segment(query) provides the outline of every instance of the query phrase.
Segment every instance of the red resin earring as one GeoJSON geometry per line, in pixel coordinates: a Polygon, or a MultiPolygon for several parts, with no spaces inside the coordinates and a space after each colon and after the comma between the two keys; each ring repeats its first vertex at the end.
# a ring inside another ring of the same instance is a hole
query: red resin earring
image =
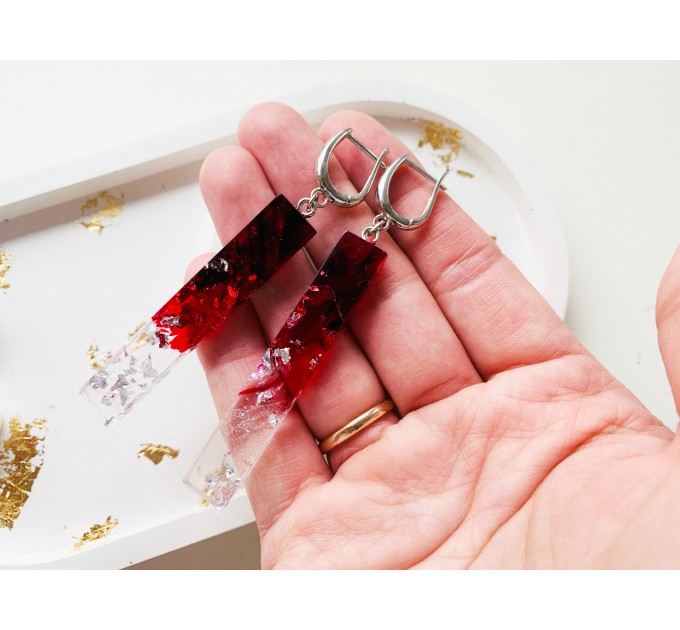
{"type": "MultiPolygon", "coordinates": [[[[394,225],[401,229],[415,229],[424,223],[430,214],[449,168],[436,180],[413,163],[406,153],[388,167],[378,184],[377,195],[382,212],[375,216],[372,225],[362,230],[361,237],[346,231],[339,240],[279,332],[272,341],[238,397],[232,410],[221,422],[185,478],[184,482],[214,506],[225,507],[258,460],[303,389],[320,365],[345,323],[349,314],[385,261],[386,253],[374,245],[383,231],[394,225]],[[423,213],[415,219],[409,219],[397,213],[390,202],[389,187],[395,172],[405,162],[436,184],[423,213]]],[[[317,174],[324,197],[338,205],[353,205],[360,202],[368,193],[369,184],[347,204],[348,198],[333,187],[328,176],[328,161],[333,147],[332,140],[330,150],[317,161],[317,174]]],[[[348,137],[381,166],[384,153],[378,158],[351,136],[350,129],[335,137],[348,137]]]]}
{"type": "Polygon", "coordinates": [[[101,411],[107,425],[124,415],[158,383],[178,361],[225,322],[232,310],[241,304],[314,236],[315,230],[307,221],[316,211],[331,202],[344,207],[356,205],[363,200],[372,186],[387,150],[377,157],[355,141],[348,129],[334,136],[325,146],[317,163],[317,169],[324,168],[323,182],[328,182],[328,189],[322,185],[294,206],[282,195],[277,196],[151,317],[124,346],[119,349],[81,388],[81,394],[101,411]],[[355,196],[345,196],[333,187],[328,176],[328,163],[333,149],[346,137],[359,146],[376,162],[363,190],[355,196]]]}

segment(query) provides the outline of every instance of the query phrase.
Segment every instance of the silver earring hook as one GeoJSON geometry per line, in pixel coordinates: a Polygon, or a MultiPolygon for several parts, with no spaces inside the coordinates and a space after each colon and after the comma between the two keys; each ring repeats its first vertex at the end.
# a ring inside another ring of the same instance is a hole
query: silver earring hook
{"type": "Polygon", "coordinates": [[[390,223],[401,229],[408,230],[415,229],[422,225],[430,216],[443,181],[445,177],[449,174],[449,167],[447,166],[443,174],[436,180],[434,189],[422,213],[417,217],[410,219],[398,213],[391,204],[389,196],[389,188],[393,177],[398,168],[404,163],[410,162],[408,154],[404,154],[387,168],[377,187],[377,195],[378,201],[383,213],[390,223]]]}
{"type": "Polygon", "coordinates": [[[442,183],[444,179],[450,172],[448,166],[437,180],[412,162],[408,154],[404,154],[388,167],[378,183],[376,194],[382,212],[374,217],[372,225],[365,228],[361,235],[364,240],[372,239],[373,244],[378,241],[382,232],[394,225],[401,229],[410,230],[418,228],[429,218],[435,203],[439,190],[446,190],[442,183]],[[399,167],[405,163],[435,183],[434,189],[422,213],[417,217],[410,219],[398,213],[392,205],[389,196],[389,189],[393,177],[399,167]]]}
{"type": "Polygon", "coordinates": [[[352,129],[348,128],[340,132],[328,140],[324,146],[317,160],[316,169],[320,189],[324,197],[340,207],[352,207],[359,204],[366,198],[375,180],[380,168],[386,168],[383,160],[390,150],[386,148],[378,157],[352,135],[352,129]],[[338,190],[330,180],[329,165],[331,156],[336,147],[345,139],[349,140],[367,155],[374,160],[374,165],[366,182],[361,191],[353,195],[347,195],[338,190]]]}

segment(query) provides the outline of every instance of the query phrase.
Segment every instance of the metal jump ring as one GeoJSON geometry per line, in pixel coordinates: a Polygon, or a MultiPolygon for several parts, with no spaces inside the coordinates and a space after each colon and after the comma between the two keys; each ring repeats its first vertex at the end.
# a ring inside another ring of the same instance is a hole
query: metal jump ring
{"type": "Polygon", "coordinates": [[[361,238],[366,241],[370,243],[374,244],[378,242],[380,238],[381,232],[375,228],[371,226],[364,228],[361,233],[361,238]],[[373,240],[370,240],[370,236],[374,236],[373,240]]]}
{"type": "Polygon", "coordinates": [[[297,211],[305,218],[309,218],[313,216],[319,208],[323,208],[329,203],[329,199],[327,198],[323,189],[317,187],[311,192],[310,197],[301,198],[296,207],[297,211]],[[320,196],[324,197],[323,201],[319,201],[320,196]],[[302,209],[306,207],[306,211],[302,209]]]}
{"type": "Polygon", "coordinates": [[[361,234],[362,239],[375,244],[379,239],[382,232],[388,230],[392,223],[389,217],[388,217],[383,214],[379,214],[373,217],[372,225],[364,229],[361,234]],[[369,241],[369,236],[374,236],[374,240],[369,241]]]}

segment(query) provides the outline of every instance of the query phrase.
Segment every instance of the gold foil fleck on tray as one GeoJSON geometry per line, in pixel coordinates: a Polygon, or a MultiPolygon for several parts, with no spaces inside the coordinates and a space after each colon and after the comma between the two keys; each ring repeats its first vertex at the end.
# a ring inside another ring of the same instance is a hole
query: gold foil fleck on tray
{"type": "Polygon", "coordinates": [[[458,170],[456,171],[457,175],[458,175],[465,178],[470,179],[474,178],[475,176],[474,174],[464,170],[458,170]]]}
{"type": "Polygon", "coordinates": [[[153,465],[158,465],[166,456],[174,459],[179,455],[180,451],[164,445],[157,445],[146,443],[141,445],[141,449],[137,454],[138,459],[143,456],[147,458],[155,464],[153,465]]]}
{"type": "Polygon", "coordinates": [[[43,465],[44,443],[44,436],[38,433],[45,431],[45,419],[37,419],[29,423],[22,423],[18,417],[11,417],[9,423],[9,432],[0,449],[0,528],[7,528],[11,530],[23,507],[28,499],[34,483],[43,465]]]}
{"type": "Polygon", "coordinates": [[[459,156],[462,146],[462,135],[460,131],[454,128],[446,126],[442,123],[423,119],[417,119],[417,121],[424,125],[423,137],[418,141],[418,148],[428,145],[434,150],[440,152],[435,155],[444,165],[449,164],[454,158],[459,156]]]}
{"type": "Polygon", "coordinates": [[[93,233],[101,234],[106,227],[110,226],[110,220],[116,217],[122,212],[124,203],[123,195],[118,197],[106,191],[100,191],[97,195],[89,198],[85,201],[81,207],[81,215],[85,219],[80,221],[80,224],[93,233]]]}
{"type": "Polygon", "coordinates": [[[118,519],[113,519],[109,514],[103,524],[95,524],[77,540],[74,545],[74,549],[78,549],[88,543],[104,538],[109,535],[112,530],[118,525],[118,519]]]}
{"type": "Polygon", "coordinates": [[[11,287],[7,278],[7,274],[11,268],[10,261],[10,255],[4,250],[0,248],[0,289],[7,289],[11,287]]]}
{"type": "Polygon", "coordinates": [[[93,370],[97,371],[101,369],[108,361],[112,356],[111,352],[102,352],[97,345],[90,345],[86,352],[87,357],[93,370]]]}

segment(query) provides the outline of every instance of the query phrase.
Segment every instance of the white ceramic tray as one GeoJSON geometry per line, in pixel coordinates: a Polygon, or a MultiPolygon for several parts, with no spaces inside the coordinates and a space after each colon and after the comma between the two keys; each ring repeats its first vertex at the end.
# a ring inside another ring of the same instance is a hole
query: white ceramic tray
{"type": "MultiPolygon", "coordinates": [[[[218,246],[196,182],[201,160],[216,147],[237,142],[235,132],[241,111],[216,118],[0,184],[0,247],[11,256],[10,289],[0,293],[0,417],[45,418],[44,465],[12,530],[0,527],[0,568],[120,568],[251,522],[252,514],[245,494],[238,495],[224,512],[204,507],[180,481],[218,421],[196,356],[181,362],[156,390],[115,426],[105,428],[98,411],[79,397],[78,389],[92,373],[85,351],[94,343],[103,351],[114,351],[138,323],[149,317],[178,287],[189,259],[218,246]],[[123,211],[98,235],[81,226],[81,209],[86,200],[104,190],[125,200],[123,211]],[[136,455],[142,443],[164,444],[180,450],[179,456],[156,465],[136,455]],[[119,523],[107,537],[75,549],[74,542],[94,524],[102,524],[109,515],[119,523]]],[[[331,112],[353,107],[379,118],[408,144],[429,170],[441,171],[441,160],[430,146],[416,147],[423,136],[423,118],[460,130],[463,146],[451,169],[473,173],[473,178],[449,175],[449,193],[481,224],[560,315],[565,313],[567,294],[567,258],[563,234],[543,187],[529,162],[503,133],[477,114],[446,96],[411,85],[362,83],[337,85],[285,98],[316,126],[331,112]]]]}

